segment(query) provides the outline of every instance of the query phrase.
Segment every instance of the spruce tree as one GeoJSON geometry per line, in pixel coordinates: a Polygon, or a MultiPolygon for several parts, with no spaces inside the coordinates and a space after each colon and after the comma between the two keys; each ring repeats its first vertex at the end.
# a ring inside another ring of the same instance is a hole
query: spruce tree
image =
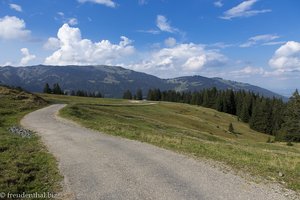
{"type": "Polygon", "coordinates": [[[123,99],[132,99],[132,94],[130,90],[126,90],[123,95],[123,99]]]}
{"type": "Polygon", "coordinates": [[[251,118],[249,122],[250,128],[251,128],[257,131],[269,134],[272,134],[273,130],[272,109],[272,105],[271,107],[270,99],[260,98],[258,99],[257,99],[253,107],[253,110],[251,118]]]}
{"type": "Polygon", "coordinates": [[[58,83],[55,83],[53,86],[53,93],[56,94],[63,94],[63,92],[58,83]]]}
{"type": "Polygon", "coordinates": [[[283,121],[283,117],[286,107],[286,106],[281,99],[279,99],[273,98],[272,107],[272,120],[273,128],[272,135],[276,135],[279,131],[281,128],[283,121]]]}
{"type": "Polygon", "coordinates": [[[249,122],[250,117],[249,112],[249,108],[248,104],[244,98],[244,102],[243,100],[241,111],[240,114],[239,118],[240,117],[242,121],[247,123],[248,122],[249,122]]]}
{"type": "Polygon", "coordinates": [[[52,91],[48,83],[46,83],[43,90],[44,93],[48,93],[48,94],[52,93],[52,91]]]}
{"type": "Polygon", "coordinates": [[[136,93],[136,99],[138,100],[142,100],[143,98],[142,90],[140,89],[138,89],[136,93]]]}
{"type": "Polygon", "coordinates": [[[202,106],[207,107],[209,107],[210,103],[209,95],[208,90],[204,90],[203,95],[203,99],[202,106]]]}
{"type": "Polygon", "coordinates": [[[250,128],[257,131],[264,132],[265,130],[264,112],[263,111],[264,103],[264,99],[257,99],[254,105],[252,113],[252,116],[249,122],[250,128]]]}
{"type": "Polygon", "coordinates": [[[287,105],[286,110],[284,117],[284,124],[283,122],[282,127],[281,131],[282,131],[284,135],[284,139],[288,141],[293,141],[300,142],[300,96],[298,92],[298,90],[296,90],[293,94],[289,101],[287,105]]]}

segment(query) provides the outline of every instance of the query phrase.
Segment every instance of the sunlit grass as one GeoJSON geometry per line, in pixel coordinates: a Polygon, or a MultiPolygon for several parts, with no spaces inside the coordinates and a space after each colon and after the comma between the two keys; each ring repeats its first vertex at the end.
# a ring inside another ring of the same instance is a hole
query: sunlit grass
{"type": "Polygon", "coordinates": [[[299,191],[300,187],[300,147],[298,143],[290,147],[283,143],[266,143],[269,137],[273,140],[274,137],[251,130],[247,124],[238,121],[236,117],[228,114],[218,112],[214,110],[185,104],[161,102],[152,102],[152,105],[147,102],[143,101],[139,103],[126,100],[114,99],[104,99],[77,97],[42,95],[53,102],[62,102],[70,104],[61,111],[61,116],[69,118],[85,126],[105,133],[149,143],[161,147],[183,153],[199,157],[220,161],[237,170],[246,172],[257,177],[262,177],[269,180],[282,183],[287,187],[299,191]],[[228,125],[233,122],[234,133],[228,132],[228,125]],[[280,172],[285,175],[281,177],[277,174],[280,172]]]}

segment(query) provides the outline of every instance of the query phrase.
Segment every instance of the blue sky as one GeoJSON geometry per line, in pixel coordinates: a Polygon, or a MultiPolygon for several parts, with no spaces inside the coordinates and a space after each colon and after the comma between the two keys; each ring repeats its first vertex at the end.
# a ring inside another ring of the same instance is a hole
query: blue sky
{"type": "Polygon", "coordinates": [[[166,78],[189,75],[199,75],[211,77],[217,77],[250,83],[269,89],[284,95],[290,95],[292,91],[300,86],[300,1],[294,0],[147,0],[41,0],[37,1],[31,0],[0,0],[0,66],[10,65],[15,66],[23,66],[39,64],[60,65],[76,64],[81,65],[97,64],[116,65],[166,78]]]}

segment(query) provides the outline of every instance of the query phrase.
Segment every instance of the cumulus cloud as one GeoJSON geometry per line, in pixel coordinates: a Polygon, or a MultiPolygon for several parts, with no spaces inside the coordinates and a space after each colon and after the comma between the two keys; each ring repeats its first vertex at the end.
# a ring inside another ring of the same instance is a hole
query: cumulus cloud
{"type": "Polygon", "coordinates": [[[27,48],[23,48],[19,50],[21,51],[23,57],[21,58],[20,65],[24,66],[25,65],[29,64],[28,63],[36,58],[36,56],[32,54],[30,54],[29,50],[27,48]]]}
{"type": "Polygon", "coordinates": [[[16,4],[9,4],[10,8],[16,11],[21,12],[22,12],[22,7],[20,5],[16,4]]]}
{"type": "Polygon", "coordinates": [[[51,37],[49,38],[48,39],[46,43],[45,43],[43,47],[45,48],[43,49],[50,50],[56,50],[60,48],[60,40],[56,38],[52,37],[51,37]]]}
{"type": "Polygon", "coordinates": [[[220,18],[228,20],[233,18],[242,17],[248,17],[253,16],[264,13],[271,12],[271,10],[269,9],[256,10],[252,9],[253,5],[259,0],[248,0],[244,1],[238,5],[224,12],[223,16],[220,17],[220,18]]]}
{"type": "Polygon", "coordinates": [[[0,39],[25,39],[29,37],[30,33],[30,31],[26,29],[26,25],[24,21],[24,20],[18,18],[14,16],[6,16],[2,18],[0,18],[0,39]]]}
{"type": "Polygon", "coordinates": [[[215,1],[214,4],[215,7],[220,7],[218,8],[223,7],[223,2],[220,0],[219,1],[215,1]]]}
{"type": "Polygon", "coordinates": [[[248,41],[240,45],[240,47],[250,47],[259,43],[263,43],[264,44],[279,38],[279,36],[278,35],[270,34],[266,34],[262,35],[259,35],[249,38],[248,41]]]}
{"type": "Polygon", "coordinates": [[[139,62],[128,66],[135,70],[142,71],[154,74],[162,77],[163,76],[168,77],[172,76],[176,76],[186,74],[194,74],[200,71],[206,67],[214,67],[225,64],[227,60],[225,56],[216,51],[210,50],[206,50],[203,45],[191,43],[187,43],[183,44],[177,44],[172,47],[159,49],[152,52],[146,58],[139,62]]]}
{"type": "Polygon", "coordinates": [[[287,71],[300,70],[300,43],[298,42],[293,41],[289,41],[276,50],[273,56],[269,61],[269,65],[277,70],[283,71],[287,71]]]}
{"type": "Polygon", "coordinates": [[[108,7],[112,7],[113,8],[117,6],[115,2],[111,0],[78,0],[79,3],[84,3],[88,2],[98,4],[104,5],[108,7]]]}
{"type": "Polygon", "coordinates": [[[55,45],[59,44],[58,49],[51,55],[45,59],[45,64],[54,65],[68,65],[75,64],[73,65],[96,64],[106,64],[110,65],[115,64],[127,56],[132,55],[135,51],[134,47],[130,44],[133,42],[124,36],[121,36],[121,41],[117,44],[113,44],[107,40],[103,40],[95,43],[88,39],[82,39],[80,29],[71,27],[67,24],[65,24],[58,30],[57,39],[49,38],[47,43],[55,45]]]}
{"type": "Polygon", "coordinates": [[[175,33],[173,32],[178,32],[178,29],[171,26],[170,23],[165,16],[161,15],[157,15],[156,24],[156,25],[161,31],[166,32],[175,33]]]}

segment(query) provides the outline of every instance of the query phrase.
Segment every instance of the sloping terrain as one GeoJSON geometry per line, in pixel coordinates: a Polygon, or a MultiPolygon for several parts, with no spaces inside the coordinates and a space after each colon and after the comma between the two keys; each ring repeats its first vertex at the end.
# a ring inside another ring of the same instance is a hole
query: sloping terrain
{"type": "MultiPolygon", "coordinates": [[[[43,144],[41,143],[40,138],[33,133],[19,126],[19,121],[24,115],[37,109],[46,106],[47,102],[43,99],[33,94],[28,93],[20,89],[16,89],[0,86],[0,191],[5,194],[10,193],[22,194],[23,192],[28,193],[40,193],[47,192],[54,193],[60,191],[60,183],[61,177],[58,170],[56,161],[52,155],[48,153],[43,144]]],[[[5,196],[1,196],[5,200],[5,196]]]]}
{"type": "Polygon", "coordinates": [[[15,86],[21,86],[26,89],[33,92],[42,92],[45,83],[49,83],[51,87],[55,83],[59,83],[62,88],[67,91],[76,90],[83,90],[93,92],[100,92],[106,96],[104,97],[122,97],[124,91],[128,89],[135,93],[139,88],[143,90],[143,94],[146,95],[149,89],[158,88],[161,90],[193,91],[198,91],[205,88],[215,87],[222,90],[227,89],[252,91],[268,97],[277,97],[282,98],[282,96],[262,88],[248,84],[225,80],[218,78],[208,78],[200,76],[191,76],[169,79],[161,79],[151,75],[114,66],[51,66],[37,65],[39,66],[19,67],[0,67],[0,83],[15,86]]]}

